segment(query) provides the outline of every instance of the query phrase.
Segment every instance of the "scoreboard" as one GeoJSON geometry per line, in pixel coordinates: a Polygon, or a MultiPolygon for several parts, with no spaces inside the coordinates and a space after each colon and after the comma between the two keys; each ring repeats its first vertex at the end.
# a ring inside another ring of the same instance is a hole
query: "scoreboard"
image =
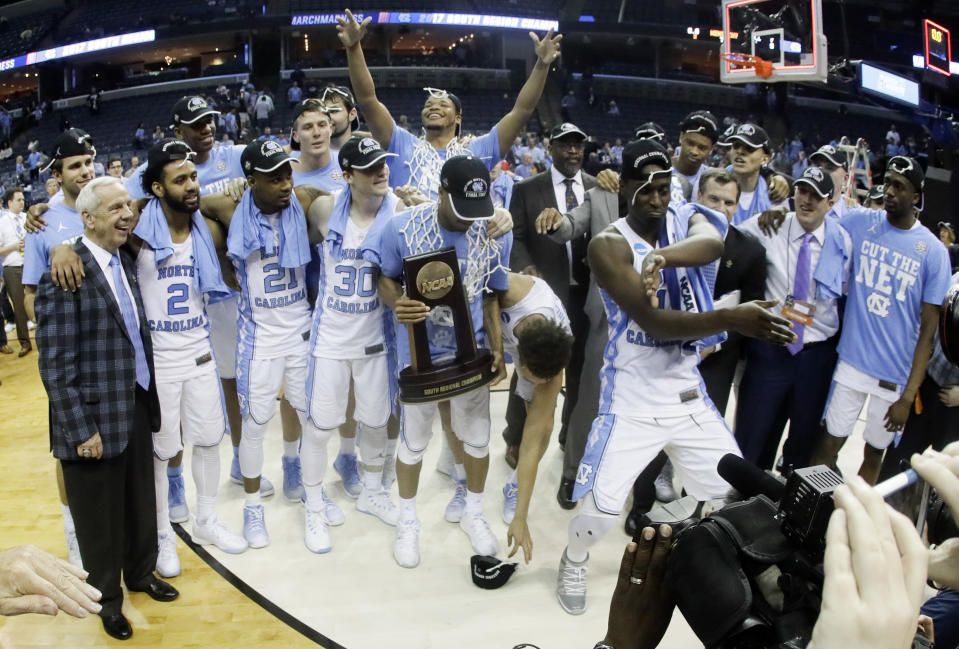
{"type": "Polygon", "coordinates": [[[925,60],[926,67],[946,76],[950,76],[951,48],[951,35],[948,29],[928,19],[924,19],[925,60]]]}

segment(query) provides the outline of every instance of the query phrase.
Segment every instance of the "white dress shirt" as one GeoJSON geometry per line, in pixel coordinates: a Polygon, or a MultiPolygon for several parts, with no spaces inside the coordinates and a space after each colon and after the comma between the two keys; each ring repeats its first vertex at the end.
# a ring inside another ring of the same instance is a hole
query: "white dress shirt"
{"type": "MultiPolygon", "coordinates": [[[[557,208],[563,214],[567,213],[566,204],[566,195],[567,187],[565,181],[568,178],[558,171],[555,166],[550,166],[550,173],[553,185],[557,208]]],[[[585,196],[585,191],[582,179],[582,173],[580,169],[572,178],[573,182],[572,186],[574,195],[578,204],[582,204],[585,196]]],[[[567,242],[566,246],[570,272],[570,282],[572,286],[576,284],[572,274],[572,255],[571,242],[567,242]]]]}
{"type": "MultiPolygon", "coordinates": [[[[787,296],[793,295],[798,255],[806,232],[795,218],[795,213],[790,212],[785,218],[777,233],[768,238],[759,228],[757,215],[738,225],[740,230],[755,236],[766,249],[767,273],[765,300],[780,300],[774,311],[779,312],[787,296]]],[[[804,344],[823,341],[835,335],[839,328],[840,320],[837,299],[818,299],[814,276],[825,239],[825,221],[814,231],[810,246],[810,283],[807,301],[815,305],[813,323],[805,328],[803,339],[804,344]]],[[[842,230],[846,252],[851,252],[851,241],[846,233],[842,230]]],[[[850,257],[848,253],[844,272],[848,278],[850,257]]]]}
{"type": "MultiPolygon", "coordinates": [[[[119,298],[113,276],[113,272],[110,266],[111,259],[114,255],[101,247],[84,235],[81,238],[82,243],[88,248],[104,274],[113,294],[118,306],[119,306],[119,298]]],[[[121,275],[123,283],[133,309],[134,315],[139,327],[139,316],[133,294],[127,279],[125,270],[121,275]]],[[[121,265],[121,271],[123,271],[122,264],[121,265]]]]}
{"type": "MultiPolygon", "coordinates": [[[[23,225],[25,218],[25,214],[18,215],[14,214],[8,210],[5,209],[0,212],[0,247],[5,247],[24,240],[25,236],[23,225]]],[[[23,253],[16,249],[3,256],[2,263],[3,267],[23,266],[24,260],[23,253]]]]}

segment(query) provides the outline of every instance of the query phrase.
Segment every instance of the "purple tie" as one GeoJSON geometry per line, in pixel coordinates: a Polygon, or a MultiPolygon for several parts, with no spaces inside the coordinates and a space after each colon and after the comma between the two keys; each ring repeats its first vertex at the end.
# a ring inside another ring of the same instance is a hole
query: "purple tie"
{"type": "MultiPolygon", "coordinates": [[[[808,297],[810,280],[810,243],[813,237],[812,233],[805,233],[798,255],[793,291],[792,295],[795,301],[806,301],[808,297]]],[[[787,345],[787,349],[795,356],[803,347],[803,336],[805,325],[794,321],[794,332],[797,337],[796,342],[787,345]]]]}

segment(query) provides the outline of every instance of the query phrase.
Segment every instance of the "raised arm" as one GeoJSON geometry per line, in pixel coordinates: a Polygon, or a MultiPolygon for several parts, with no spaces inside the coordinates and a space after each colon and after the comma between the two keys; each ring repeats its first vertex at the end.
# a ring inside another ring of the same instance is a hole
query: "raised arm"
{"type": "Polygon", "coordinates": [[[372,18],[366,17],[361,24],[357,22],[351,11],[346,9],[346,19],[338,17],[337,34],[346,51],[351,85],[356,101],[373,136],[384,149],[388,149],[392,138],[394,120],[384,104],[378,100],[375,91],[375,86],[360,45],[372,18]]]}
{"type": "Polygon", "coordinates": [[[783,345],[793,340],[790,321],[765,310],[775,305],[775,301],[746,303],[733,308],[696,313],[654,308],[642,278],[632,265],[632,252],[628,243],[618,232],[607,230],[591,240],[588,249],[588,258],[598,284],[645,332],[660,340],[694,340],[729,330],[735,330],[747,336],[760,338],[783,345]]]}
{"type": "MultiPolygon", "coordinates": [[[[542,94],[550,66],[560,54],[560,43],[563,35],[554,35],[550,29],[541,41],[533,31],[529,33],[537,56],[537,60],[529,77],[519,92],[513,108],[497,124],[500,151],[501,157],[505,157],[517,135],[523,131],[527,122],[531,117],[542,94]]],[[[351,82],[352,80],[352,63],[351,65],[351,82]]]]}

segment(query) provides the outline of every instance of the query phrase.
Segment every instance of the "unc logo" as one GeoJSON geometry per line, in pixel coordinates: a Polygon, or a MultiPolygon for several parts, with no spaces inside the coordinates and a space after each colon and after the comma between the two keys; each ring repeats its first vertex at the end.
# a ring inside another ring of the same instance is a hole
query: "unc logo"
{"type": "Polygon", "coordinates": [[[217,162],[216,167],[217,171],[222,172],[226,171],[227,169],[227,164],[223,161],[222,160],[217,162]]]}
{"type": "Polygon", "coordinates": [[[831,145],[824,145],[821,150],[825,153],[832,155],[836,154],[837,151],[836,148],[831,145]]]}
{"type": "Polygon", "coordinates": [[[593,467],[590,465],[582,462],[577,469],[576,483],[582,485],[587,485],[593,472],[593,467]]]}
{"type": "Polygon", "coordinates": [[[261,147],[261,155],[268,156],[278,151],[282,151],[282,149],[278,143],[272,140],[266,140],[261,147]]]}
{"type": "Polygon", "coordinates": [[[927,246],[925,242],[921,241],[915,243],[914,247],[917,253],[921,254],[925,254],[927,250],[927,246]]]}
{"type": "Polygon", "coordinates": [[[743,124],[737,129],[737,134],[744,135],[754,135],[756,131],[755,132],[755,127],[751,124],[743,124]]]}
{"type": "Polygon", "coordinates": [[[873,291],[867,298],[866,302],[869,312],[884,318],[889,315],[889,307],[891,302],[890,298],[881,295],[873,291]]]}
{"type": "Polygon", "coordinates": [[[488,183],[484,180],[479,178],[475,178],[466,183],[463,190],[464,196],[467,198],[482,198],[486,196],[488,192],[488,183]]]}
{"type": "Polygon", "coordinates": [[[208,107],[207,102],[203,98],[199,97],[194,97],[189,100],[188,105],[188,110],[193,111],[208,107]]]}
{"type": "Polygon", "coordinates": [[[330,176],[332,180],[338,181],[342,179],[342,173],[339,171],[335,171],[331,172],[330,176]]]}
{"type": "Polygon", "coordinates": [[[374,139],[370,138],[363,138],[360,142],[358,147],[361,154],[367,154],[379,148],[380,148],[378,144],[374,139]]]}
{"type": "Polygon", "coordinates": [[[805,176],[821,182],[824,177],[822,170],[818,167],[809,167],[804,174],[805,176]]]}

